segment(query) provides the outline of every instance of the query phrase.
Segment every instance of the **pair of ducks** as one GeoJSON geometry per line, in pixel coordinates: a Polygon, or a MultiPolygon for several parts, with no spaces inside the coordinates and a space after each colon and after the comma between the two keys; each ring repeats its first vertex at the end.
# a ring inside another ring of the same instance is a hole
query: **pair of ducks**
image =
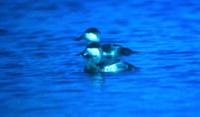
{"type": "Polygon", "coordinates": [[[88,44],[86,48],[81,52],[77,55],[80,55],[87,59],[87,62],[84,70],[88,73],[106,73],[119,72],[135,70],[136,68],[135,66],[131,65],[132,64],[120,60],[120,57],[124,56],[128,56],[136,52],[128,48],[126,48],[116,44],[100,44],[100,33],[98,29],[96,28],[88,28],[80,37],[75,39],[77,41],[84,39],[88,41],[88,44]]]}

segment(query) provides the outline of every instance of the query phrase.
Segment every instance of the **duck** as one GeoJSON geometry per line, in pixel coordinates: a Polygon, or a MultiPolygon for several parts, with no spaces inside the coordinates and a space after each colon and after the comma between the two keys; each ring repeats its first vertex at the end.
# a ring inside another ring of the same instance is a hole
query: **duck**
{"type": "Polygon", "coordinates": [[[98,42],[93,42],[89,44],[81,53],[82,56],[87,59],[87,61],[86,65],[84,69],[85,72],[90,73],[114,73],[127,71],[131,71],[136,69],[137,68],[133,65],[127,62],[122,61],[116,58],[107,58],[103,56],[103,52],[101,46],[98,42]]]}
{"type": "MultiPolygon", "coordinates": [[[[119,57],[123,56],[127,56],[131,55],[135,53],[137,53],[137,52],[130,49],[117,44],[102,44],[101,47],[102,53],[103,51],[103,56],[109,58],[119,57]]],[[[87,29],[86,29],[83,34],[79,37],[75,39],[75,41],[79,41],[84,39],[88,41],[88,44],[93,43],[93,42],[100,43],[100,31],[96,28],[92,27],[87,29]]]]}

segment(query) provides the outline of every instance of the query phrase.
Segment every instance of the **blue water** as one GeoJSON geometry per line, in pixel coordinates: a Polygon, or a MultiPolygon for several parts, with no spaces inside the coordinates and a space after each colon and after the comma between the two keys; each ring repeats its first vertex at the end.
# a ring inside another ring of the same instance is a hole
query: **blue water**
{"type": "Polygon", "coordinates": [[[77,0],[1,0],[0,3],[0,117],[122,117],[200,117],[200,49],[200,1],[196,0],[103,0],[93,0],[89,1],[77,0]],[[140,52],[137,54],[122,59],[140,68],[138,71],[132,72],[109,74],[105,74],[101,77],[88,75],[83,71],[85,60],[81,57],[75,55],[85,47],[86,42],[82,41],[78,42],[72,40],[78,36],[87,28],[92,26],[97,27],[101,32],[102,43],[116,43],[140,52]]]}

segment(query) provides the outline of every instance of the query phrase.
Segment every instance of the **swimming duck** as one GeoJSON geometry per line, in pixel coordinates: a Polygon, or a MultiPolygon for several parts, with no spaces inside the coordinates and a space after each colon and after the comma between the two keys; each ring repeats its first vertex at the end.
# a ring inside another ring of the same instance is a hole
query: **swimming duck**
{"type": "MultiPolygon", "coordinates": [[[[104,57],[108,57],[109,58],[123,56],[128,56],[134,53],[136,53],[136,52],[128,48],[120,46],[121,45],[115,44],[102,44],[101,47],[103,54],[104,57]]],[[[99,43],[100,41],[100,31],[96,28],[88,28],[81,36],[75,39],[77,41],[84,39],[90,42],[89,43],[89,44],[95,42],[99,43]]]]}
{"type": "Polygon", "coordinates": [[[106,73],[111,72],[109,73],[118,72],[134,70],[135,68],[134,66],[126,62],[118,60],[119,59],[113,58],[107,58],[103,57],[103,54],[102,49],[99,43],[95,42],[91,43],[90,43],[81,54],[84,58],[87,58],[87,63],[85,67],[85,71],[89,73],[106,73]]]}

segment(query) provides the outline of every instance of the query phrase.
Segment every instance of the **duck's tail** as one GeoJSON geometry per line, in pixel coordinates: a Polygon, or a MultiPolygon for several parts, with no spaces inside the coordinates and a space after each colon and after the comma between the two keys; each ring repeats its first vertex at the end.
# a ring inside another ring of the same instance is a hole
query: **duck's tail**
{"type": "Polygon", "coordinates": [[[128,56],[136,53],[139,53],[128,48],[121,48],[121,51],[122,55],[128,56]]]}
{"type": "Polygon", "coordinates": [[[126,62],[126,63],[128,66],[128,70],[132,71],[133,70],[138,70],[139,68],[131,64],[126,62]]]}

